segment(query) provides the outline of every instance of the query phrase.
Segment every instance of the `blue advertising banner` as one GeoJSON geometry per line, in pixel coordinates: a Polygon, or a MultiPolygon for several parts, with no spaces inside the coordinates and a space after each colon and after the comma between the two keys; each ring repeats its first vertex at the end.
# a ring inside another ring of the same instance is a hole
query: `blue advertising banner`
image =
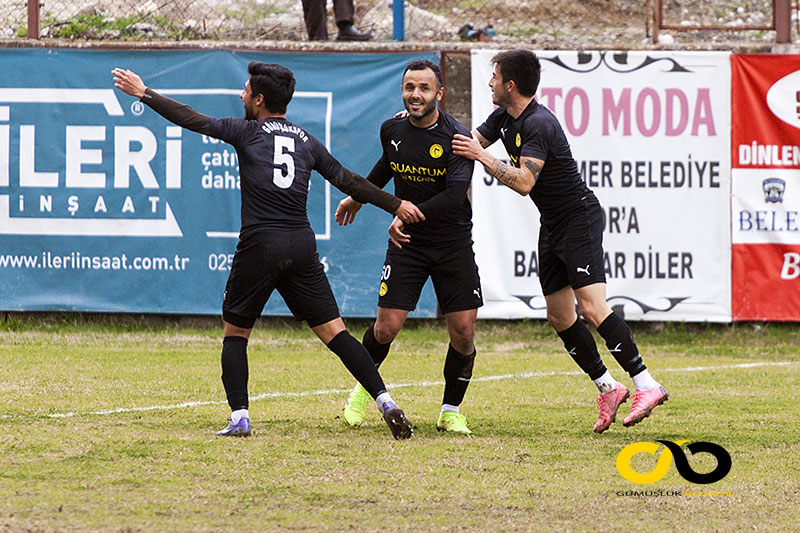
{"type": "MultiPolygon", "coordinates": [[[[294,71],[298,86],[286,116],[323,142],[345,166],[365,176],[380,155],[378,133],[381,122],[401,109],[400,85],[404,64],[417,57],[438,62],[438,53],[388,54],[317,54],[222,51],[92,51],[52,50],[0,50],[0,309],[27,311],[53,310],[195,314],[219,314],[225,284],[238,237],[240,199],[237,155],[231,145],[176,127],[139,102],[113,88],[111,69],[118,66],[136,71],[148,86],[211,116],[244,116],[240,96],[250,60],[283,64],[294,71]]],[[[377,291],[392,216],[372,206],[364,206],[353,225],[340,228],[333,219],[335,208],[344,195],[315,173],[310,184],[308,215],[317,236],[318,250],[344,317],[371,317],[376,315],[377,291]]],[[[428,284],[412,317],[436,317],[436,300],[428,284]]],[[[290,315],[279,295],[271,296],[264,315],[290,315]]]]}

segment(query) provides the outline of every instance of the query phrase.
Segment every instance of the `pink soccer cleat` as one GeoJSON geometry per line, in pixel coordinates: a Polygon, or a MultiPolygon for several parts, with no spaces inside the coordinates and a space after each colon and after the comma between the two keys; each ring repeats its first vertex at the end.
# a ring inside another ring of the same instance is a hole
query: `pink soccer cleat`
{"type": "Polygon", "coordinates": [[[654,408],[668,400],[669,395],[663,386],[659,385],[646,391],[637,390],[634,394],[633,404],[629,413],[623,421],[623,426],[629,427],[634,425],[648,417],[654,408]]]}
{"type": "Polygon", "coordinates": [[[618,381],[613,389],[606,393],[599,395],[596,400],[599,408],[599,416],[593,428],[594,432],[601,433],[605,431],[615,420],[616,414],[621,404],[625,402],[630,394],[627,388],[618,381]]]}

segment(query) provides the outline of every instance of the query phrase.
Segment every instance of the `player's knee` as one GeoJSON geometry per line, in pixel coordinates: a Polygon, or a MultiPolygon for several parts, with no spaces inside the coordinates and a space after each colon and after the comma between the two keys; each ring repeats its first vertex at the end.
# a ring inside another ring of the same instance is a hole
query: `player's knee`
{"type": "Polygon", "coordinates": [[[373,334],[377,342],[381,344],[386,344],[391,343],[399,332],[399,328],[395,328],[392,324],[386,323],[376,322],[373,328],[373,334]]]}
{"type": "Polygon", "coordinates": [[[572,312],[562,312],[549,309],[547,311],[547,320],[554,329],[559,332],[565,330],[574,324],[577,317],[576,313],[572,312]]]}
{"type": "Polygon", "coordinates": [[[581,315],[592,327],[596,328],[608,314],[609,309],[605,303],[599,304],[593,302],[585,301],[583,302],[579,302],[579,308],[581,315]]]}
{"type": "Polygon", "coordinates": [[[471,353],[474,349],[474,324],[470,323],[452,325],[449,330],[450,341],[454,348],[461,353],[471,353]]]}

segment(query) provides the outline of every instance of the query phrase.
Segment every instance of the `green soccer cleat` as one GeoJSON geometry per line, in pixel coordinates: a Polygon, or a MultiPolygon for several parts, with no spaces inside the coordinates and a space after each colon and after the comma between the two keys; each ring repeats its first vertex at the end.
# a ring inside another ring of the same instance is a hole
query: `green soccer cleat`
{"type": "Polygon", "coordinates": [[[351,427],[357,428],[365,421],[366,411],[368,405],[372,399],[370,395],[361,384],[357,384],[349,396],[343,411],[343,417],[346,424],[351,427]]]}
{"type": "Polygon", "coordinates": [[[464,415],[454,412],[441,412],[436,425],[438,431],[443,432],[449,432],[467,435],[471,435],[472,433],[468,427],[464,415]]]}

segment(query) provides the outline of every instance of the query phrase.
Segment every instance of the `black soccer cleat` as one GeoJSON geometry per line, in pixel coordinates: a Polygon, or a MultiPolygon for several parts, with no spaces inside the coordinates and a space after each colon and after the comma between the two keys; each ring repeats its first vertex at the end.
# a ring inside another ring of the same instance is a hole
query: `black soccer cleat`
{"type": "Polygon", "coordinates": [[[390,429],[393,436],[396,440],[400,440],[409,439],[413,434],[413,425],[407,418],[402,410],[397,407],[393,407],[384,411],[383,417],[390,429]]]}

